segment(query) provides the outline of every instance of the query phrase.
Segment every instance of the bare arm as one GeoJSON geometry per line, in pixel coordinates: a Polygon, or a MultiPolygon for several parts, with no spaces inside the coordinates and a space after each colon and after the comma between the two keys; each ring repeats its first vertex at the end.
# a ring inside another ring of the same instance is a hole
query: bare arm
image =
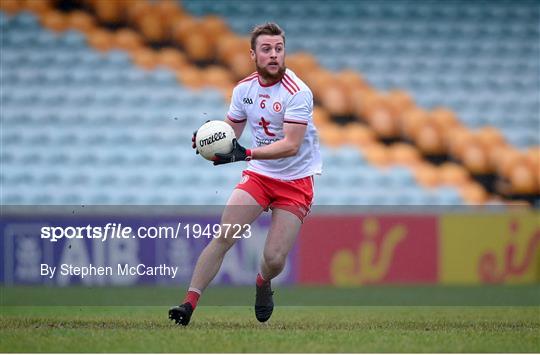
{"type": "Polygon", "coordinates": [[[288,157],[296,155],[303,141],[307,127],[305,124],[298,124],[284,123],[283,129],[285,137],[282,139],[266,146],[258,147],[251,150],[252,159],[264,160],[269,159],[276,159],[288,157]]]}
{"type": "Polygon", "coordinates": [[[229,124],[233,129],[235,134],[236,139],[239,140],[242,134],[246,124],[247,120],[245,120],[242,122],[234,122],[228,118],[225,118],[225,122],[229,124]]]}

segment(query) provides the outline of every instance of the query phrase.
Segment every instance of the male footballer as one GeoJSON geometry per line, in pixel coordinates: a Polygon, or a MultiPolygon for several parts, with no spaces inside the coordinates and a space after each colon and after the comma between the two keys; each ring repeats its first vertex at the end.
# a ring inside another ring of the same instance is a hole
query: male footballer
{"type": "MultiPolygon", "coordinates": [[[[247,169],[243,172],[241,181],[233,191],[224,210],[221,220],[221,224],[251,224],[263,211],[272,210],[271,225],[266,239],[259,272],[256,277],[255,317],[262,323],[271,317],[274,305],[271,282],[284,268],[287,256],[294,244],[303,221],[310,210],[313,198],[313,176],[321,173],[322,167],[317,132],[312,120],[313,106],[313,96],[310,90],[285,64],[285,33],[275,22],[255,26],[251,34],[251,46],[250,55],[256,66],[256,71],[239,82],[233,91],[232,100],[225,121],[233,127],[236,137],[240,137],[247,123],[253,137],[252,148],[248,149],[240,145],[237,140],[233,140],[233,150],[227,154],[216,154],[213,165],[218,165],[247,160],[247,169]]],[[[213,239],[202,252],[197,261],[188,291],[182,304],[169,309],[169,318],[182,325],[187,326],[202,293],[218,272],[225,255],[235,242],[231,231],[213,239]]]]}

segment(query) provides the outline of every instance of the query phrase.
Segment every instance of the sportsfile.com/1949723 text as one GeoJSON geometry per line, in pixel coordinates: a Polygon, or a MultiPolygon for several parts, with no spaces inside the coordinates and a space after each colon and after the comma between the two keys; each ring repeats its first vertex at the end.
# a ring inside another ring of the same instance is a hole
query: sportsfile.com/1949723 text
{"type": "Polygon", "coordinates": [[[129,226],[122,225],[122,223],[108,223],[104,225],[94,226],[89,224],[85,226],[43,226],[41,229],[41,238],[56,242],[62,239],[96,239],[104,242],[110,239],[176,239],[180,238],[191,239],[205,239],[218,238],[222,236],[236,239],[251,238],[251,226],[248,224],[243,225],[239,224],[213,224],[185,223],[179,222],[175,225],[159,226],[140,226],[136,228],[129,226]]]}

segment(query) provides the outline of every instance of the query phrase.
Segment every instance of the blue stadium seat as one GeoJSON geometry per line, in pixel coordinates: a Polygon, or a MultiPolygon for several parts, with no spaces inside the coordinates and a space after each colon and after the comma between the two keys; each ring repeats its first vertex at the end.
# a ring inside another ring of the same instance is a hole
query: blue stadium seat
{"type": "MultiPolygon", "coordinates": [[[[9,89],[2,93],[3,131],[2,180],[9,188],[2,192],[2,201],[12,203],[185,204],[223,204],[240,178],[240,165],[215,168],[188,147],[192,131],[207,119],[223,119],[228,104],[217,90],[205,89],[195,93],[181,86],[172,72],[164,69],[148,72],[135,67],[125,53],[117,51],[102,54],[89,49],[81,33],[69,31],[58,35],[43,29],[33,14],[22,14],[9,18],[0,11],[0,24],[5,40],[2,44],[2,64],[11,69],[1,73],[2,83],[9,89]]],[[[499,104],[520,98],[520,117],[524,118],[534,111],[533,97],[519,91],[534,88],[537,83],[532,79],[513,79],[521,73],[535,74],[537,65],[521,58],[537,49],[538,45],[502,45],[490,40],[478,50],[482,58],[470,58],[478,40],[504,35],[506,43],[517,37],[529,38],[539,33],[522,26],[511,26],[504,34],[477,26],[473,20],[479,14],[467,14],[469,21],[459,33],[452,21],[428,22],[435,12],[450,19],[459,18],[461,10],[450,4],[444,4],[444,9],[425,3],[416,10],[404,3],[392,1],[391,6],[372,1],[359,3],[340,1],[338,5],[326,4],[307,8],[300,4],[287,4],[309,14],[305,19],[297,16],[283,16],[289,44],[298,49],[325,49],[319,61],[337,70],[347,65],[363,71],[370,82],[389,87],[398,84],[426,95],[424,100],[441,105],[441,97],[472,111],[477,103],[493,102],[485,111],[497,117],[498,108],[505,111],[498,117],[505,117],[516,108],[499,104]],[[510,63],[496,67],[497,75],[482,71],[482,66],[496,62],[510,63]],[[472,38],[461,45],[446,45],[452,36],[472,38]],[[463,75],[463,79],[452,81],[442,75],[447,67],[452,76],[463,75]],[[503,60],[489,62],[494,52],[500,52],[503,60]],[[426,19],[418,25],[410,25],[413,16],[426,19]],[[462,87],[480,92],[475,100],[462,87]],[[492,101],[493,91],[500,95],[501,100],[492,101]],[[513,89],[505,95],[507,85],[513,89]]],[[[322,149],[326,174],[316,178],[316,203],[335,205],[359,204],[368,206],[385,205],[415,205],[426,203],[448,205],[462,202],[456,191],[445,189],[428,192],[416,184],[409,169],[397,168],[381,171],[369,165],[355,148],[346,147],[339,149],[322,149]]],[[[283,14],[283,3],[263,4],[251,1],[235,3],[185,0],[185,8],[201,15],[214,11],[230,19],[246,13],[245,19],[236,24],[245,34],[256,21],[274,17],[278,22],[283,14]]],[[[511,12],[522,21],[531,21],[524,12],[519,14],[511,12]]],[[[514,139],[531,140],[521,131],[514,139]]],[[[241,140],[250,143],[247,131],[241,140]]]]}
{"type": "MultiPolygon", "coordinates": [[[[538,20],[539,7],[536,2],[502,3],[486,5],[478,1],[468,2],[466,6],[459,3],[438,4],[415,1],[406,3],[390,2],[363,1],[354,3],[342,2],[337,5],[321,4],[301,9],[306,17],[286,16],[277,20],[287,30],[289,51],[311,50],[325,67],[334,70],[350,67],[360,70],[369,82],[383,89],[388,89],[397,85],[412,91],[416,101],[429,107],[444,104],[457,111],[459,117],[466,117],[465,121],[473,127],[483,124],[483,118],[477,117],[486,105],[475,97],[499,97],[504,91],[510,101],[518,101],[522,98],[537,100],[536,93],[539,89],[537,80],[530,81],[529,86],[514,82],[514,78],[537,78],[539,65],[536,57],[540,46],[538,20]],[[408,69],[401,69],[392,59],[407,63],[408,69]],[[402,72],[413,73],[394,78],[402,72]],[[426,81],[419,81],[418,77],[423,77],[426,81]],[[354,42],[349,39],[354,34],[354,42]]],[[[242,2],[242,13],[253,14],[245,20],[238,21],[238,6],[221,6],[199,1],[186,0],[182,6],[201,16],[211,12],[224,16],[232,27],[243,35],[249,34],[249,24],[263,22],[272,16],[278,7],[282,7],[282,13],[289,13],[290,4],[276,3],[270,8],[251,1],[242,2]]],[[[508,114],[494,109],[489,115],[497,127],[511,129],[498,124],[507,120],[508,114]]],[[[540,123],[540,119],[537,112],[528,119],[537,127],[540,123]]],[[[526,139],[518,145],[523,148],[531,141],[526,139]]]]}

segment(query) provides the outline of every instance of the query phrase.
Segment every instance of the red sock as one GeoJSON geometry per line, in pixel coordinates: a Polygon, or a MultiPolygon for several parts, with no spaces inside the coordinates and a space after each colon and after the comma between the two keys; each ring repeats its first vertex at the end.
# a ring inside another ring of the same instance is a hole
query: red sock
{"type": "Polygon", "coordinates": [[[266,283],[270,281],[267,281],[262,277],[260,273],[257,274],[256,283],[257,287],[261,287],[266,283]]]}
{"type": "Polygon", "coordinates": [[[196,308],[200,295],[201,294],[191,289],[188,291],[184,300],[183,303],[190,303],[194,311],[195,307],[196,308]]]}

